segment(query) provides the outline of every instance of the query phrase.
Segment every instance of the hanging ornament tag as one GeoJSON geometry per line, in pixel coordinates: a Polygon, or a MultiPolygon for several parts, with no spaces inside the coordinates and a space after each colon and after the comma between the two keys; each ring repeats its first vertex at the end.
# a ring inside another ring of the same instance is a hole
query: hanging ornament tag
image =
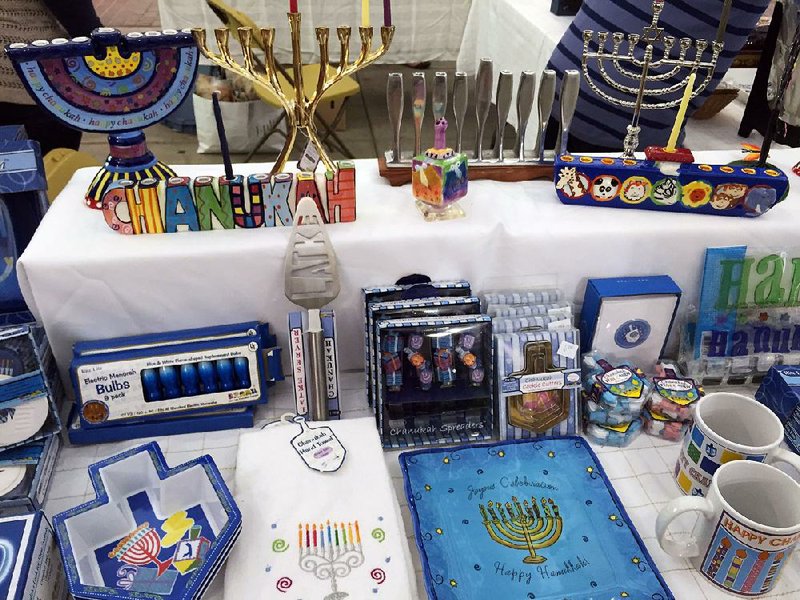
{"type": "Polygon", "coordinates": [[[314,144],[309,141],[306,146],[300,159],[298,162],[297,166],[300,171],[311,172],[313,173],[320,161],[320,156],[314,144]]]}
{"type": "Polygon", "coordinates": [[[303,416],[297,416],[292,420],[301,427],[301,432],[291,439],[291,444],[307,466],[313,470],[321,472],[333,472],[339,469],[345,460],[346,450],[331,428],[327,426],[318,426],[311,428],[303,416]]]}

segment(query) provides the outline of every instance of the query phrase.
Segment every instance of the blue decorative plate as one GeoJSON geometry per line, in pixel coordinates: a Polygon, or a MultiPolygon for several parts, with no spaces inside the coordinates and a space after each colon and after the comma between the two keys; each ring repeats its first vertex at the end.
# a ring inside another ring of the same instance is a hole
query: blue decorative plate
{"type": "Polygon", "coordinates": [[[560,437],[413,451],[399,455],[429,596],[433,599],[507,599],[599,600],[634,599],[668,600],[674,598],[657,570],[592,450],[581,437],[560,437]]]}

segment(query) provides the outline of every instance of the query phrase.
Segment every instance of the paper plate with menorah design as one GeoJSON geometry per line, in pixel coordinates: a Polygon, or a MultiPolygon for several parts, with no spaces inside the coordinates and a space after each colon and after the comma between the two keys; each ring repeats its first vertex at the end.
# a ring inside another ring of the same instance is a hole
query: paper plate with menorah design
{"type": "Polygon", "coordinates": [[[141,129],[162,120],[175,110],[192,91],[198,63],[198,51],[190,31],[136,32],[124,34],[114,28],[98,28],[90,36],[72,39],[38,40],[30,44],[18,43],[10,44],[6,50],[18,73],[32,97],[45,109],[65,124],[81,131],[109,133],[110,154],[104,166],[95,178],[86,195],[87,205],[99,209],[104,192],[117,181],[125,179],[136,181],[146,178],[165,179],[175,175],[174,171],[158,161],[148,149],[141,129]]]}
{"type": "Polygon", "coordinates": [[[429,597],[438,600],[505,598],[565,600],[572,599],[616,600],[625,599],[674,600],[589,445],[580,437],[558,437],[405,452],[399,456],[429,597]]]}

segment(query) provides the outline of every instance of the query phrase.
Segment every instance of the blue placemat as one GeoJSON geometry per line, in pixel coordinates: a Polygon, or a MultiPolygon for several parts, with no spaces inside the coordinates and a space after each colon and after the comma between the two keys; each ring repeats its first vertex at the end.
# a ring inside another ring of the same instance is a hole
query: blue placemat
{"type": "Polygon", "coordinates": [[[436,600],[453,599],[581,599],[608,600],[621,598],[663,600],[674,598],[652,561],[592,450],[581,437],[560,437],[413,451],[399,455],[429,597],[436,600]]]}

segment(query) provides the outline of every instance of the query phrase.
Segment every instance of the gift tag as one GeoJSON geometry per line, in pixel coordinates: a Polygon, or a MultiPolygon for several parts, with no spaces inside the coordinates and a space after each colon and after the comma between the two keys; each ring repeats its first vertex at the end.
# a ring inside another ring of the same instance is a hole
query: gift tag
{"type": "Polygon", "coordinates": [[[291,440],[291,445],[310,469],[321,472],[333,472],[338,470],[345,460],[346,450],[331,428],[327,426],[316,426],[311,429],[303,416],[297,416],[292,420],[301,427],[301,432],[291,440]]]}
{"type": "Polygon", "coordinates": [[[298,162],[297,166],[299,170],[313,173],[320,161],[320,156],[315,146],[309,141],[306,146],[300,159],[298,162]]]}
{"type": "Polygon", "coordinates": [[[566,340],[563,340],[560,344],[558,349],[557,354],[564,357],[568,359],[575,359],[578,353],[579,347],[578,345],[573,343],[566,340]]]}

